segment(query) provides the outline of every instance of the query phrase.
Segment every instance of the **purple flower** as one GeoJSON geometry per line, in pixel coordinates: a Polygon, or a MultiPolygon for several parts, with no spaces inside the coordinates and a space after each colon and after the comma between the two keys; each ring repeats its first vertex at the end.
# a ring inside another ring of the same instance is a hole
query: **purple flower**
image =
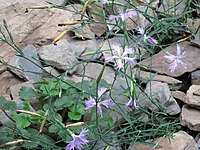
{"type": "Polygon", "coordinates": [[[130,100],[125,104],[127,105],[125,105],[127,109],[136,108],[134,109],[139,109],[139,105],[138,107],[137,104],[138,100],[134,99],[133,101],[131,97],[130,100]]]}
{"type": "Polygon", "coordinates": [[[185,63],[183,63],[180,59],[184,57],[185,53],[184,51],[181,55],[181,50],[179,49],[181,49],[179,45],[177,44],[176,56],[172,54],[167,54],[163,57],[166,58],[169,62],[170,60],[169,69],[171,72],[174,72],[177,67],[182,67],[187,68],[185,63]]]}
{"type": "Polygon", "coordinates": [[[132,10],[124,13],[120,13],[119,15],[111,15],[109,16],[109,20],[112,21],[112,20],[121,18],[123,20],[130,18],[132,18],[136,16],[137,16],[137,12],[132,10]]]}
{"type": "Polygon", "coordinates": [[[101,105],[105,106],[107,109],[108,107],[113,105],[113,103],[111,99],[107,99],[102,101],[103,100],[100,100],[102,95],[106,92],[106,88],[100,88],[102,89],[98,90],[98,97],[97,97],[99,101],[98,100],[97,104],[94,98],[90,96],[90,97],[89,99],[85,101],[85,106],[86,104],[85,110],[90,110],[95,106],[97,105],[97,111],[100,115],[101,119],[102,117],[102,110],[101,105]]]}
{"type": "Polygon", "coordinates": [[[123,66],[124,61],[128,62],[128,64],[136,64],[136,60],[135,57],[132,57],[132,58],[125,56],[129,54],[134,54],[134,50],[133,49],[126,46],[124,49],[124,52],[122,48],[123,47],[121,47],[118,45],[114,45],[112,46],[113,52],[114,55],[110,57],[105,57],[105,61],[108,62],[115,60],[116,62],[116,69],[120,69],[124,67],[123,66]]]}
{"type": "Polygon", "coordinates": [[[138,33],[144,36],[144,41],[146,41],[151,44],[154,45],[158,44],[158,41],[150,36],[147,36],[145,33],[144,29],[139,27],[137,29],[138,33]]]}
{"type": "Polygon", "coordinates": [[[65,150],[74,150],[75,148],[79,150],[80,150],[84,147],[82,146],[86,144],[89,142],[86,138],[86,133],[89,131],[85,129],[83,129],[80,133],[79,135],[75,135],[73,132],[71,135],[73,139],[70,143],[69,141],[69,143],[66,147],[65,150]]]}

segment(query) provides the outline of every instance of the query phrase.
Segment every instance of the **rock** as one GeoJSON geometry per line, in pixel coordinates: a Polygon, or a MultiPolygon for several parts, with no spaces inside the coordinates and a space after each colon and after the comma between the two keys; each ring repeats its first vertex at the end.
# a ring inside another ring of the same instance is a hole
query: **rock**
{"type": "MultiPolygon", "coordinates": [[[[52,75],[52,76],[57,77],[60,75],[60,72],[55,69],[52,67],[44,67],[43,69],[52,75]]],[[[48,74],[47,76],[49,76],[48,74]]],[[[43,77],[44,77],[44,76],[43,75],[43,77]]]]}
{"type": "MultiPolygon", "coordinates": [[[[48,2],[58,5],[60,5],[64,4],[66,0],[48,0],[48,2]]],[[[46,2],[47,2],[47,1],[46,0],[46,2]]]]}
{"type": "Polygon", "coordinates": [[[197,33],[194,35],[194,39],[191,39],[191,44],[200,48],[200,29],[199,31],[198,28],[200,25],[200,19],[194,19],[196,20],[188,18],[187,20],[187,24],[190,29],[192,29],[193,33],[197,33]],[[197,31],[198,29],[198,32],[195,31],[197,31]]]}
{"type": "Polygon", "coordinates": [[[141,70],[135,69],[135,75],[136,79],[137,79],[143,82],[144,83],[146,83],[150,81],[156,81],[163,82],[173,85],[178,85],[182,83],[182,81],[176,79],[169,76],[156,74],[154,73],[141,70]]]}
{"type": "MultiPolygon", "coordinates": [[[[80,82],[82,82],[84,80],[89,80],[90,82],[91,79],[87,77],[82,78],[84,77],[80,76],[78,76],[74,75],[70,76],[66,75],[67,76],[64,76],[63,80],[72,80],[77,83],[80,82]]],[[[62,78],[62,77],[61,76],[61,78],[62,78]]]]}
{"type": "Polygon", "coordinates": [[[78,34],[77,38],[86,39],[94,39],[95,38],[95,34],[91,31],[88,25],[86,25],[82,26],[81,24],[77,24],[75,25],[71,25],[66,27],[65,29],[69,31],[71,31],[75,34],[78,34]]]}
{"type": "MultiPolygon", "coordinates": [[[[5,7],[12,6],[10,5],[15,5],[17,3],[22,3],[25,1],[23,0],[11,0],[3,1],[5,0],[0,0],[0,7],[1,9],[5,7]]],[[[47,0],[32,0],[28,3],[30,6],[34,5],[38,5],[36,6],[41,5],[47,4],[46,1],[47,0]]],[[[52,1],[58,1],[56,0],[49,0],[52,1]]]]}
{"type": "Polygon", "coordinates": [[[96,59],[100,57],[100,53],[98,54],[87,56],[80,56],[83,54],[89,52],[93,52],[98,50],[99,49],[97,45],[97,43],[95,39],[91,40],[87,40],[83,41],[79,40],[73,40],[68,43],[70,43],[71,49],[73,49],[77,58],[84,59],[92,59],[92,60],[96,59]]]}
{"type": "Polygon", "coordinates": [[[200,92],[198,92],[200,89],[200,85],[193,85],[191,86],[190,86],[189,90],[187,92],[185,102],[186,103],[194,107],[200,108],[200,95],[199,97],[200,93],[200,92]]]}
{"type": "Polygon", "coordinates": [[[200,140],[199,138],[197,142],[198,146],[198,150],[200,149],[200,140]]]}
{"type": "Polygon", "coordinates": [[[146,89],[145,88],[145,92],[148,96],[152,97],[153,102],[152,102],[149,100],[147,100],[149,104],[148,105],[150,110],[154,111],[158,111],[159,110],[158,106],[159,106],[158,101],[166,107],[166,113],[171,114],[169,115],[174,115],[180,113],[180,108],[176,101],[172,96],[167,83],[163,83],[155,81],[153,81],[148,83],[146,89]],[[156,103],[158,104],[158,105],[153,104],[156,103]]]}
{"type": "Polygon", "coordinates": [[[196,131],[200,131],[200,110],[189,106],[190,105],[185,105],[182,107],[182,111],[180,117],[180,121],[182,125],[187,127],[191,130],[196,131]]]}
{"type": "Polygon", "coordinates": [[[192,85],[200,85],[200,70],[196,70],[192,72],[191,75],[191,81],[192,85]]]}
{"type": "Polygon", "coordinates": [[[172,96],[175,98],[180,100],[184,102],[187,100],[185,100],[186,98],[186,94],[184,92],[180,91],[171,91],[172,96]]]}
{"type": "Polygon", "coordinates": [[[8,66],[10,70],[21,78],[22,78],[27,81],[31,81],[35,82],[40,81],[42,76],[38,73],[42,73],[42,65],[39,60],[37,53],[38,53],[36,49],[33,45],[28,45],[23,51],[24,57],[22,57],[16,56],[11,59],[8,64],[10,65],[8,66]]]}
{"type": "MultiPolygon", "coordinates": [[[[16,3],[0,9],[0,15],[1,13],[0,20],[1,27],[3,22],[1,21],[4,19],[5,19],[7,23],[8,28],[13,37],[15,43],[18,47],[22,48],[35,41],[28,41],[27,43],[23,41],[35,30],[35,29],[42,25],[43,22],[39,23],[38,21],[41,20],[45,21],[45,20],[50,17],[45,13],[43,13],[44,15],[41,14],[41,18],[38,17],[38,14],[24,13],[28,5],[31,5],[31,3],[28,3],[25,2],[21,3],[16,3]],[[44,17],[46,14],[46,19],[44,17]],[[36,22],[36,23],[34,22],[35,20],[36,22]]],[[[5,43],[1,42],[1,51],[0,55],[1,59],[2,60],[6,62],[15,55],[16,51],[10,46],[5,43]]],[[[2,27],[3,28],[1,28],[5,35],[6,32],[4,28],[2,27]]],[[[8,5],[10,2],[11,1],[8,1],[8,5]]]]}
{"type": "MultiPolygon", "coordinates": [[[[0,0],[0,8],[2,8],[18,3],[23,3],[26,1],[22,0],[11,0],[3,1],[5,0],[0,0]]],[[[29,6],[37,6],[46,5],[48,4],[46,0],[30,0],[32,1],[28,1],[29,6]]],[[[58,5],[60,5],[66,0],[48,0],[48,2],[58,5]]]]}
{"type": "MultiPolygon", "coordinates": [[[[15,85],[11,87],[10,86],[11,94],[11,95],[14,101],[16,101],[20,103],[22,103],[22,101],[20,99],[19,92],[21,88],[21,87],[25,86],[26,87],[30,87],[34,89],[33,85],[34,84],[30,81],[23,83],[16,85],[15,85]]],[[[30,103],[34,110],[37,110],[42,109],[42,105],[38,100],[34,99],[29,99],[31,100],[27,100],[29,103],[30,101],[30,103]]]]}
{"type": "Polygon", "coordinates": [[[14,85],[22,83],[23,81],[19,79],[11,73],[8,71],[6,71],[0,74],[0,95],[2,95],[6,94],[10,95],[10,87],[14,85]]]}
{"type": "Polygon", "coordinates": [[[157,54],[149,58],[145,59],[138,64],[142,65],[146,65],[149,70],[151,68],[152,71],[162,74],[165,74],[173,77],[177,77],[182,75],[187,72],[191,72],[199,68],[200,68],[200,64],[198,63],[200,60],[200,49],[196,47],[192,46],[189,45],[188,42],[183,42],[179,44],[181,48],[184,48],[183,52],[184,51],[186,52],[185,57],[181,59],[187,65],[187,69],[183,67],[177,68],[174,72],[170,72],[169,68],[169,64],[165,58],[164,60],[165,52],[168,52],[174,54],[176,53],[176,45],[173,45],[166,48],[161,51],[157,54]]]}
{"type": "Polygon", "coordinates": [[[161,2],[161,5],[158,10],[159,12],[164,13],[167,15],[180,15],[185,11],[186,7],[188,7],[185,2],[186,1],[180,1],[172,0],[168,0],[170,1],[165,1],[161,2]]]}
{"type": "Polygon", "coordinates": [[[198,146],[193,137],[188,134],[184,131],[180,131],[173,134],[174,139],[170,139],[166,137],[161,137],[155,140],[148,140],[145,142],[152,142],[156,144],[154,147],[149,146],[141,144],[136,144],[132,146],[130,146],[128,150],[198,150],[198,146]]]}
{"type": "MultiPolygon", "coordinates": [[[[0,74],[6,71],[7,70],[7,66],[2,64],[0,64],[0,74]]],[[[1,59],[0,58],[0,60],[1,60],[1,59]]]]}
{"type": "Polygon", "coordinates": [[[75,51],[70,47],[68,41],[66,39],[62,39],[56,44],[58,45],[54,45],[52,44],[43,46],[39,48],[39,57],[43,60],[49,65],[51,65],[58,69],[65,71],[70,71],[70,73],[72,73],[76,71],[77,67],[73,65],[75,65],[78,62],[75,55],[75,51]]]}
{"type": "MultiPolygon", "coordinates": [[[[89,25],[87,24],[77,24],[73,25],[68,25],[62,28],[65,30],[72,31],[78,34],[84,38],[89,39],[93,39],[95,38],[95,34],[91,31],[89,25]]],[[[67,14],[70,13],[72,14],[71,18],[69,15],[67,18],[67,20],[66,19],[63,21],[61,23],[65,21],[72,21],[80,20],[81,16],[80,12],[82,11],[83,7],[82,5],[78,4],[73,4],[66,6],[66,10],[69,10],[65,13],[67,14]]],[[[87,15],[86,17],[83,17],[83,19],[88,19],[87,15]]]]}
{"type": "Polygon", "coordinates": [[[200,89],[198,89],[192,93],[194,94],[192,95],[200,96],[200,89]]]}
{"type": "Polygon", "coordinates": [[[104,11],[105,11],[103,7],[99,6],[94,3],[90,4],[91,7],[90,8],[90,14],[91,16],[95,22],[101,22],[99,23],[93,23],[89,25],[90,29],[93,33],[99,37],[101,37],[107,30],[107,26],[105,22],[105,18],[103,17],[104,13],[104,11]],[[98,16],[101,15],[103,16],[98,16]],[[96,15],[97,14],[99,15],[96,15]]]}
{"type": "MultiPolygon", "coordinates": [[[[62,32],[71,28],[72,28],[72,26],[68,27],[61,27],[63,28],[58,27],[58,24],[63,22],[66,21],[73,21],[77,19],[78,19],[76,13],[77,11],[81,11],[82,7],[83,6],[79,5],[67,6],[67,10],[68,9],[74,10],[74,12],[60,9],[47,9],[29,10],[29,12],[25,13],[26,8],[32,6],[38,5],[42,5],[46,4],[36,0],[35,1],[39,3],[34,3],[26,2],[19,0],[20,3],[16,3],[2,8],[0,11],[1,16],[0,17],[0,23],[1,25],[4,18],[7,22],[8,28],[12,34],[16,45],[22,49],[28,45],[28,44],[32,44],[37,47],[49,44],[62,32]],[[66,16],[67,13],[67,18],[66,16]]],[[[8,45],[4,43],[1,43],[1,50],[0,57],[6,62],[16,54],[15,50],[13,49],[8,45]]],[[[89,26],[87,26],[87,25],[82,28],[80,28],[81,25],[77,25],[78,27],[75,31],[76,32],[80,31],[79,35],[80,34],[90,37],[94,37],[94,33],[89,30],[89,26]]],[[[79,15],[79,20],[80,18],[80,13],[79,15]]],[[[6,32],[4,31],[2,27],[2,31],[6,32]]],[[[11,2],[10,0],[9,3],[11,2]]]]}

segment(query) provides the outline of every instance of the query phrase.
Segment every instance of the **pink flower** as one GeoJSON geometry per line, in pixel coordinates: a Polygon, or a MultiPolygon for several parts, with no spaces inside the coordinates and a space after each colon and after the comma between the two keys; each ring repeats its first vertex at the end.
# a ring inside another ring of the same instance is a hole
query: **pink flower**
{"type": "Polygon", "coordinates": [[[145,33],[144,29],[139,27],[137,29],[138,33],[144,36],[144,41],[146,41],[151,44],[154,45],[158,44],[158,41],[150,36],[147,36],[145,33]]]}
{"type": "MultiPolygon", "coordinates": [[[[96,103],[95,99],[94,98],[90,96],[90,97],[89,99],[85,101],[85,106],[86,104],[85,110],[90,110],[95,106],[97,105],[97,111],[100,115],[101,119],[103,115],[102,114],[102,110],[101,105],[105,106],[107,108],[110,106],[114,105],[113,104],[112,100],[110,99],[102,100],[104,101],[100,100],[100,101],[96,103]]],[[[106,88],[100,88],[102,89],[98,90],[98,100],[102,98],[100,97],[106,92],[106,88]]]]}
{"type": "Polygon", "coordinates": [[[171,72],[174,72],[178,66],[179,67],[187,68],[185,63],[184,63],[179,59],[182,59],[184,57],[185,53],[184,51],[181,55],[181,50],[179,49],[181,49],[179,45],[177,44],[176,56],[172,54],[167,54],[163,57],[166,58],[169,62],[170,60],[169,69],[171,72]]]}
{"type": "Polygon", "coordinates": [[[115,67],[116,65],[116,69],[119,69],[123,68],[124,64],[124,60],[125,61],[129,64],[135,64],[137,63],[135,57],[131,57],[133,58],[126,56],[129,54],[134,54],[134,50],[133,49],[126,46],[124,49],[124,50],[123,52],[123,48],[118,45],[112,45],[113,53],[114,55],[110,57],[105,57],[105,61],[108,62],[115,60],[116,62],[115,67]]]}
{"type": "Polygon", "coordinates": [[[89,143],[89,142],[86,138],[86,133],[89,131],[85,129],[83,129],[80,133],[79,135],[75,135],[73,132],[71,135],[73,139],[71,142],[68,142],[70,143],[66,146],[65,150],[74,150],[75,148],[79,150],[81,150],[85,144],[89,143]]]}
{"type": "Polygon", "coordinates": [[[132,18],[136,16],[137,16],[137,12],[132,10],[124,13],[120,13],[119,15],[111,15],[109,16],[109,20],[112,21],[112,20],[121,18],[123,20],[130,18],[132,18]]]}

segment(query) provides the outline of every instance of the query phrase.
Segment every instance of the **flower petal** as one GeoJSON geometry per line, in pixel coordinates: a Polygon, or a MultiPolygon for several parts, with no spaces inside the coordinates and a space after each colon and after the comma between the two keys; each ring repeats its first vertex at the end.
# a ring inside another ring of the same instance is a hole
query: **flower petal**
{"type": "Polygon", "coordinates": [[[83,146],[84,145],[88,143],[89,142],[86,138],[86,133],[89,131],[85,129],[83,129],[79,135],[72,134],[71,136],[73,137],[73,140],[67,145],[65,150],[74,150],[75,148],[79,150],[82,150],[83,146]]]}
{"type": "Polygon", "coordinates": [[[131,48],[126,46],[124,50],[124,52],[122,56],[124,56],[128,54],[134,54],[134,50],[131,48]]]}
{"type": "Polygon", "coordinates": [[[105,93],[107,89],[103,87],[99,89],[98,92],[98,98],[99,98],[105,93]]]}
{"type": "Polygon", "coordinates": [[[178,43],[177,46],[176,55],[179,56],[181,55],[181,49],[178,43]]]}
{"type": "Polygon", "coordinates": [[[108,108],[108,107],[113,105],[113,103],[111,99],[107,99],[103,101],[101,101],[101,104],[108,108]]]}
{"type": "Polygon", "coordinates": [[[116,15],[118,16],[112,15],[111,14],[108,18],[111,22],[112,20],[120,18],[120,16],[116,15]]]}
{"type": "Polygon", "coordinates": [[[85,101],[85,106],[86,104],[85,110],[89,110],[96,105],[96,101],[94,99],[93,97],[92,99],[91,95],[89,99],[85,101]]]}
{"type": "Polygon", "coordinates": [[[125,59],[128,63],[129,64],[136,64],[137,62],[135,58],[124,57],[124,61],[125,59]]]}
{"type": "Polygon", "coordinates": [[[115,68],[120,70],[122,67],[123,69],[123,63],[121,59],[117,59],[116,62],[117,62],[116,66],[117,67],[115,68]]]}
{"type": "Polygon", "coordinates": [[[104,57],[104,58],[106,62],[110,62],[114,60],[114,59],[118,57],[114,56],[110,56],[112,57],[104,57]]]}
{"type": "Polygon", "coordinates": [[[147,40],[150,44],[154,45],[158,44],[158,41],[150,36],[147,36],[147,40]]]}
{"type": "Polygon", "coordinates": [[[102,109],[99,103],[97,106],[97,113],[99,113],[101,119],[103,117],[102,113],[102,109]]]}

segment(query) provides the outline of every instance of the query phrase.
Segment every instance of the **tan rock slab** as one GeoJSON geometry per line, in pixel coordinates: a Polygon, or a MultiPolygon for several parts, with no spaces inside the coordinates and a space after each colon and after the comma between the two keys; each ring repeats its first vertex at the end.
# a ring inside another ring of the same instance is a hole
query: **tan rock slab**
{"type": "Polygon", "coordinates": [[[190,105],[185,105],[182,107],[182,111],[180,117],[180,121],[182,125],[187,127],[191,130],[196,131],[200,131],[200,110],[189,106],[190,105]]]}
{"type": "Polygon", "coordinates": [[[6,71],[0,74],[0,95],[2,95],[6,94],[10,95],[10,87],[17,84],[23,83],[25,81],[22,81],[22,80],[18,78],[14,75],[8,71],[6,71]]]}
{"type": "MultiPolygon", "coordinates": [[[[184,131],[180,131],[178,132],[173,134],[174,138],[169,140],[169,138],[165,137],[161,137],[155,140],[154,143],[157,144],[153,147],[148,146],[140,144],[136,144],[132,146],[130,146],[128,150],[198,150],[198,146],[193,137],[188,134],[184,131]]],[[[148,142],[151,142],[151,140],[148,140],[148,142]]]]}
{"type": "Polygon", "coordinates": [[[180,100],[184,102],[187,100],[185,100],[186,98],[186,94],[184,92],[180,91],[171,91],[172,96],[175,98],[180,100]]]}
{"type": "Polygon", "coordinates": [[[200,93],[200,90],[199,92],[200,88],[200,85],[193,85],[191,86],[190,86],[189,90],[187,92],[185,102],[186,103],[192,106],[200,108],[200,95],[199,97],[200,93]]]}

